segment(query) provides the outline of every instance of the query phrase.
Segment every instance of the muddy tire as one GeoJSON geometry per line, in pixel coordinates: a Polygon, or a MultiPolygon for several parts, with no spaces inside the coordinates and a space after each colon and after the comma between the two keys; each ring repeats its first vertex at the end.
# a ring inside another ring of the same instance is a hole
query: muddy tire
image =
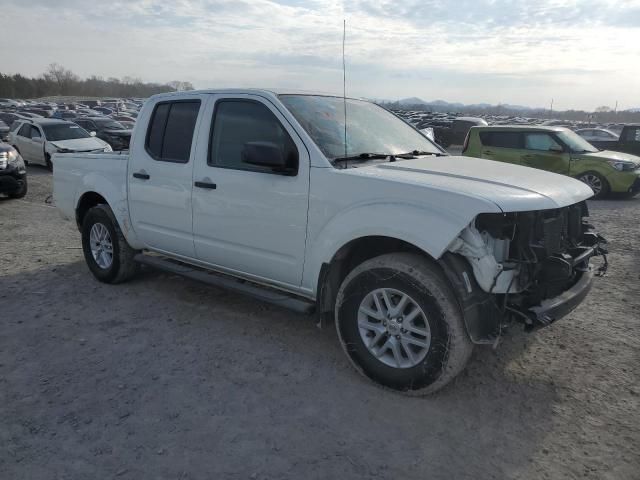
{"type": "Polygon", "coordinates": [[[335,309],[336,327],[342,347],[357,371],[384,387],[414,395],[427,395],[442,388],[463,370],[472,352],[473,346],[465,330],[463,316],[454,293],[439,266],[424,256],[408,253],[397,253],[383,255],[366,261],[354,269],[344,280],[339,290],[335,309]]]}
{"type": "Polygon", "coordinates": [[[129,246],[109,206],[105,205],[99,205],[90,209],[85,215],[82,226],[82,244],[85,260],[93,275],[101,282],[114,284],[124,282],[136,274],[139,268],[139,264],[133,260],[137,252],[129,246]]]}

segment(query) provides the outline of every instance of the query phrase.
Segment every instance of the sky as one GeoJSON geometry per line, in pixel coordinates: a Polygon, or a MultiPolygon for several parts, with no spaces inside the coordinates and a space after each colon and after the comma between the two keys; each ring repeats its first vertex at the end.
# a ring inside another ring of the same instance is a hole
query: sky
{"type": "Polygon", "coordinates": [[[197,88],[236,87],[277,87],[342,93],[342,21],[346,19],[346,95],[393,100],[409,97],[467,103],[501,103],[547,107],[553,98],[555,110],[577,109],[592,110],[601,105],[614,106],[617,100],[620,109],[640,107],[640,0],[383,0],[379,1],[289,0],[124,0],[0,0],[3,38],[0,72],[38,76],[54,61],[82,76],[129,77],[155,82],[190,81],[197,88]]]}

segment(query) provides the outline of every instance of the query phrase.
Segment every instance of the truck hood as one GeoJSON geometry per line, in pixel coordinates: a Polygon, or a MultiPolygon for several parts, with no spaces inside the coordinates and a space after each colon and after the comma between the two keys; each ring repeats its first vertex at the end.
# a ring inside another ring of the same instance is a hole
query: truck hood
{"type": "Polygon", "coordinates": [[[95,150],[102,149],[107,146],[106,142],[94,137],[90,137],[86,138],[75,139],[55,141],[49,142],[54,146],[60,149],[66,149],[79,152],[95,150]]]}
{"type": "Polygon", "coordinates": [[[593,191],[585,184],[572,178],[532,168],[470,157],[454,156],[444,157],[423,157],[418,159],[368,165],[352,169],[353,173],[363,175],[457,193],[461,195],[491,202],[505,212],[525,211],[558,208],[574,204],[593,196],[593,191]]]}
{"type": "Polygon", "coordinates": [[[601,151],[592,153],[583,153],[578,155],[581,157],[605,161],[609,160],[626,161],[631,162],[637,165],[640,165],[640,157],[634,155],[621,152],[604,150],[605,151],[601,151]]]}

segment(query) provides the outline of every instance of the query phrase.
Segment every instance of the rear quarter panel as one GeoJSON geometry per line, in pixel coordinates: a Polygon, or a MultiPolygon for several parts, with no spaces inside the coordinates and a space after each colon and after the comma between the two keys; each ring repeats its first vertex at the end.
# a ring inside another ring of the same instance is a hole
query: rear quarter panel
{"type": "Polygon", "coordinates": [[[91,192],[95,192],[104,198],[114,213],[119,225],[129,244],[134,248],[143,248],[131,226],[129,215],[127,193],[127,173],[129,156],[125,154],[101,154],[56,154],[53,161],[54,165],[54,202],[64,218],[75,221],[75,212],[78,204],[83,195],[91,192]]]}

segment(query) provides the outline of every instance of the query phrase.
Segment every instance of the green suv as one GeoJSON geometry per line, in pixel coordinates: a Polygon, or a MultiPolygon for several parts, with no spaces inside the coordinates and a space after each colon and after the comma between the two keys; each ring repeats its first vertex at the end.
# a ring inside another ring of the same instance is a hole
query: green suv
{"type": "Polygon", "coordinates": [[[640,157],[619,152],[599,150],[571,130],[562,127],[524,126],[490,126],[486,127],[472,127],[465,141],[462,155],[523,165],[569,176],[579,179],[591,187],[594,192],[594,198],[601,198],[610,193],[618,193],[630,197],[640,192],[640,157]]]}

